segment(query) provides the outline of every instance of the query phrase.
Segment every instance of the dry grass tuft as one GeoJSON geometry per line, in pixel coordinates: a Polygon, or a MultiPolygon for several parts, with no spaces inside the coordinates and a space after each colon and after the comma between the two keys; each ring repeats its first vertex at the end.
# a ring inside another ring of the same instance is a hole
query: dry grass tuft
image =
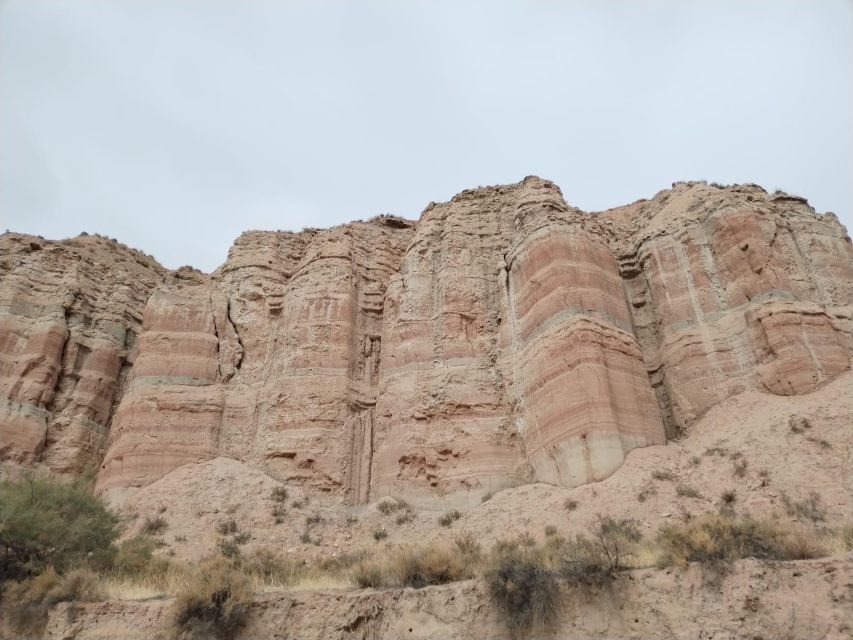
{"type": "Polygon", "coordinates": [[[775,520],[746,518],[738,518],[724,514],[709,514],[683,523],[662,527],[658,533],[656,542],[661,550],[658,566],[686,566],[690,561],[721,565],[740,559],[749,557],[771,560],[795,560],[819,557],[826,554],[827,549],[815,532],[802,527],[787,526],[775,520]]]}
{"type": "Polygon", "coordinates": [[[445,527],[449,527],[452,523],[461,518],[461,513],[456,509],[445,512],[438,520],[439,525],[445,527]]]}
{"type": "Polygon", "coordinates": [[[826,512],[820,495],[816,491],[811,491],[805,499],[799,501],[793,500],[784,492],[781,493],[781,499],[787,514],[798,519],[810,521],[814,523],[825,520],[826,512]]]}
{"type": "Polygon", "coordinates": [[[179,638],[197,640],[210,638],[223,639],[233,638],[246,622],[252,601],[252,585],[246,574],[224,559],[212,559],[203,562],[175,597],[173,608],[175,623],[179,638]]]}
{"type": "Polygon", "coordinates": [[[168,522],[161,516],[154,517],[147,517],[144,522],[139,533],[142,535],[150,536],[157,535],[165,531],[168,527],[168,522]]]}
{"type": "Polygon", "coordinates": [[[87,569],[74,569],[60,576],[49,566],[40,574],[22,581],[7,583],[2,595],[2,612],[12,629],[26,637],[38,635],[46,622],[50,607],[61,602],[91,602],[103,600],[106,595],[99,575],[87,569]]]}

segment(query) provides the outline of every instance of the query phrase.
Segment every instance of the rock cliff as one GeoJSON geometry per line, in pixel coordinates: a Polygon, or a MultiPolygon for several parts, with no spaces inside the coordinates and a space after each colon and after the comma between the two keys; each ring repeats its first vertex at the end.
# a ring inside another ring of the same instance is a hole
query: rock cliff
{"type": "Polygon", "coordinates": [[[709,409],[742,391],[761,390],[780,395],[807,394],[849,369],[853,343],[853,244],[833,214],[817,214],[803,199],[749,185],[725,187],[681,182],[651,199],[604,212],[586,213],[568,205],[556,184],[531,176],[517,184],[464,191],[446,203],[428,205],[417,223],[387,215],[326,230],[244,233],[234,244],[224,265],[209,275],[187,268],[169,272],[148,257],[103,238],[84,236],[58,243],[12,233],[0,238],[0,457],[21,464],[42,463],[62,473],[98,466],[98,488],[117,500],[182,465],[222,457],[234,458],[275,478],[357,504],[391,493],[416,497],[457,494],[473,499],[508,484],[535,481],[570,487],[605,478],[620,466],[630,450],[680,437],[709,409]]]}

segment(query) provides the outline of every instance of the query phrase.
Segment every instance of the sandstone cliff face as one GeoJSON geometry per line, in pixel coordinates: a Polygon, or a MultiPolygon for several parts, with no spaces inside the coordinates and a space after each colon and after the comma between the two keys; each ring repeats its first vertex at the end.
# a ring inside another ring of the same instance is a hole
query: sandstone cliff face
{"type": "Polygon", "coordinates": [[[74,470],[89,462],[100,463],[99,488],[115,497],[157,480],[181,465],[222,456],[238,459],[279,479],[359,504],[390,493],[421,497],[449,493],[472,498],[510,483],[534,481],[571,486],[605,478],[621,465],[630,450],[678,436],[714,405],[747,389],[787,395],[808,393],[849,368],[853,341],[853,246],[833,215],[818,215],[802,200],[749,185],[722,188],[682,182],[646,201],[593,215],[568,206],[554,183],[531,177],[518,184],[465,191],[446,203],[429,205],[417,223],[386,216],[320,231],[246,233],[236,241],[225,264],[209,276],[187,268],[168,273],[147,258],[97,238],[52,243],[17,235],[2,236],[0,296],[0,390],[5,398],[0,419],[0,456],[24,463],[41,460],[58,470],[74,470]]]}
{"type": "Polygon", "coordinates": [[[125,392],[127,375],[133,364],[145,303],[166,272],[152,258],[99,236],[82,236],[68,241],[54,242],[17,234],[0,235],[0,458],[22,463],[40,460],[57,472],[79,472],[88,466],[97,467],[104,455],[112,413],[125,392]]]}

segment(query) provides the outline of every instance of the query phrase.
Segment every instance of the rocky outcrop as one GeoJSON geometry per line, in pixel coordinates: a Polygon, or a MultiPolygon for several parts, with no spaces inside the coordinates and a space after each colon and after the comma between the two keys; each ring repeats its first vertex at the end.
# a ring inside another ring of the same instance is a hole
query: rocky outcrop
{"type": "Polygon", "coordinates": [[[165,272],[151,257],[102,237],[82,235],[71,240],[55,242],[36,237],[8,233],[0,236],[0,458],[20,463],[41,460],[56,472],[79,472],[88,467],[96,468],[103,457],[113,410],[124,394],[128,372],[133,365],[145,304],[165,272]]]}
{"type": "Polygon", "coordinates": [[[728,187],[682,182],[648,200],[593,215],[568,206],[555,184],[532,176],[517,184],[464,191],[446,203],[430,204],[416,223],[387,215],[326,230],[245,233],[235,242],[224,265],[209,276],[187,268],[167,273],[143,255],[93,237],[53,243],[16,235],[4,235],[0,292],[3,412],[0,424],[0,455],[21,463],[43,462],[65,471],[100,461],[99,489],[115,497],[156,481],[183,464],[229,456],[285,482],[358,504],[392,493],[416,499],[448,494],[470,500],[507,484],[536,481],[571,487],[610,476],[631,450],[678,437],[711,408],[746,389],[788,395],[807,393],[849,369],[853,340],[853,246],[833,214],[818,215],[801,199],[747,185],[728,187]]]}

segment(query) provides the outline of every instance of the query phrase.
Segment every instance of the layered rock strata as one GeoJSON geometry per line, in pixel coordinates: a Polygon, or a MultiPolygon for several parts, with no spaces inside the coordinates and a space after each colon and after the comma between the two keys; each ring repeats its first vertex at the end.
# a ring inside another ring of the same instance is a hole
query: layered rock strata
{"type": "Polygon", "coordinates": [[[91,236],[55,243],[7,233],[0,244],[0,393],[0,456],[26,465],[40,461],[65,472],[99,463],[98,488],[115,497],[155,481],[180,465],[226,455],[258,468],[274,477],[359,504],[392,493],[417,498],[449,494],[471,499],[506,484],[533,481],[572,486],[605,478],[621,465],[629,450],[675,438],[716,403],[749,388],[785,395],[808,393],[849,368],[853,343],[853,247],[833,214],[818,215],[801,199],[747,185],[725,187],[682,182],[646,201],[592,215],[568,206],[555,184],[532,176],[517,184],[464,191],[446,203],[428,205],[417,223],[387,215],[326,230],[245,233],[235,242],[224,265],[209,276],[188,268],[167,272],[143,255],[91,236]]]}
{"type": "Polygon", "coordinates": [[[166,272],[150,257],[103,237],[82,235],[69,241],[55,242],[36,237],[8,233],[0,236],[0,458],[20,463],[44,462],[56,472],[81,472],[87,467],[97,468],[104,456],[113,410],[124,395],[127,376],[134,362],[145,303],[166,272]]]}

